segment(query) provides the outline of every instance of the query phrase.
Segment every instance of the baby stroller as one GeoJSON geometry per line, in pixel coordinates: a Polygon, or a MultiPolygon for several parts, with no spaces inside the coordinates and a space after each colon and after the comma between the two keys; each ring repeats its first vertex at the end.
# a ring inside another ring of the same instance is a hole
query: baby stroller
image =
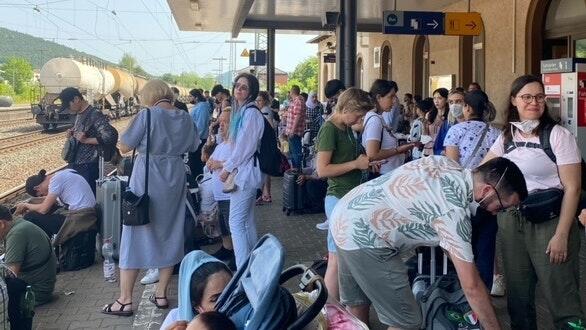
{"type": "Polygon", "coordinates": [[[298,330],[302,329],[316,317],[327,301],[327,291],[322,278],[303,265],[295,265],[282,272],[284,257],[284,249],[280,242],[270,233],[261,238],[250,254],[248,259],[238,270],[218,300],[216,309],[230,317],[238,329],[271,330],[279,329],[298,330]],[[310,291],[316,288],[318,296],[314,303],[300,315],[297,315],[296,305],[292,294],[281,285],[298,275],[302,275],[299,287],[303,290],[310,291]]]}

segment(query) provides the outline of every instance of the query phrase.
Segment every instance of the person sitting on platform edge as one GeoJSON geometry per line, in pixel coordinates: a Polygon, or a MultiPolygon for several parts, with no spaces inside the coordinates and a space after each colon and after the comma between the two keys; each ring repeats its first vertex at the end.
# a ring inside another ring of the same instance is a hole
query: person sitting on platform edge
{"type": "Polygon", "coordinates": [[[84,226],[88,225],[88,229],[97,223],[96,200],[89,185],[82,176],[72,169],[66,169],[47,175],[45,170],[41,170],[38,175],[34,175],[28,178],[25,185],[27,193],[35,198],[27,202],[17,204],[15,214],[19,215],[24,213],[24,219],[28,220],[39,227],[50,237],[58,233],[67,219],[70,222],[75,225],[77,232],[83,232],[84,226]],[[56,207],[60,204],[67,204],[67,212],[55,211],[56,207]],[[84,221],[82,226],[80,221],[84,221]]]}
{"type": "Polygon", "coordinates": [[[30,285],[35,295],[36,306],[51,301],[56,281],[56,258],[49,239],[40,228],[29,222],[20,218],[14,219],[8,208],[0,204],[0,237],[5,243],[5,255],[4,260],[7,266],[16,278],[5,278],[9,297],[9,316],[14,329],[24,329],[27,321],[32,323],[32,319],[26,320],[22,319],[20,301],[24,295],[27,285],[30,285]]]}

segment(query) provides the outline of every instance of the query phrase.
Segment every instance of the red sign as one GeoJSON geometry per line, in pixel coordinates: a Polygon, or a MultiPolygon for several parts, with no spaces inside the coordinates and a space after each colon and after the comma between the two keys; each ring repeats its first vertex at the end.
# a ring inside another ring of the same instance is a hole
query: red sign
{"type": "Polygon", "coordinates": [[[553,95],[561,95],[561,74],[559,73],[546,73],[548,74],[543,74],[543,81],[545,89],[545,94],[550,96],[553,95]]]}
{"type": "Polygon", "coordinates": [[[578,118],[578,127],[586,127],[586,72],[578,72],[578,102],[577,106],[578,118]]]}

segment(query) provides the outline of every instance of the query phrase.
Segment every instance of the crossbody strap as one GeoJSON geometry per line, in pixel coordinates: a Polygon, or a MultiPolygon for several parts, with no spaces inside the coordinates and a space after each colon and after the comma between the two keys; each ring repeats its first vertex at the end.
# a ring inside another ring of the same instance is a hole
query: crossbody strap
{"type": "Polygon", "coordinates": [[[490,125],[487,123],[484,124],[486,125],[482,132],[481,136],[473,151],[468,157],[466,161],[463,165],[464,168],[467,168],[471,161],[473,159],[481,145],[482,145],[489,129],[490,125]]]}
{"type": "MultiPolygon", "coordinates": [[[[145,194],[149,195],[148,194],[148,184],[149,162],[150,138],[151,116],[150,110],[151,109],[147,108],[145,110],[147,114],[146,141],[146,157],[145,164],[146,162],[145,168],[146,166],[145,173],[145,194]]],[[[133,149],[132,160],[132,168],[134,165],[136,149],[136,148],[133,149]]],[[[128,178],[129,183],[132,175],[132,171],[131,171],[128,178]]]]}

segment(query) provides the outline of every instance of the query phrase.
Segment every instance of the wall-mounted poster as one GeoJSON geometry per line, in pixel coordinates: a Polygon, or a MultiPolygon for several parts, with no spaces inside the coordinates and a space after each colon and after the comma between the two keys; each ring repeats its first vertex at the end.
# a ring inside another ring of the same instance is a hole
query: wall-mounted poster
{"type": "Polygon", "coordinates": [[[380,66],[380,57],[381,51],[380,47],[374,47],[373,54],[373,67],[375,68],[379,68],[380,66]]]}
{"type": "MultiPolygon", "coordinates": [[[[430,76],[429,78],[430,90],[429,88],[430,93],[433,93],[433,91],[439,88],[445,88],[449,90],[453,89],[454,88],[455,76],[454,74],[447,74],[449,75],[444,75],[430,76]]],[[[434,95],[429,95],[432,96],[434,95]]]]}

